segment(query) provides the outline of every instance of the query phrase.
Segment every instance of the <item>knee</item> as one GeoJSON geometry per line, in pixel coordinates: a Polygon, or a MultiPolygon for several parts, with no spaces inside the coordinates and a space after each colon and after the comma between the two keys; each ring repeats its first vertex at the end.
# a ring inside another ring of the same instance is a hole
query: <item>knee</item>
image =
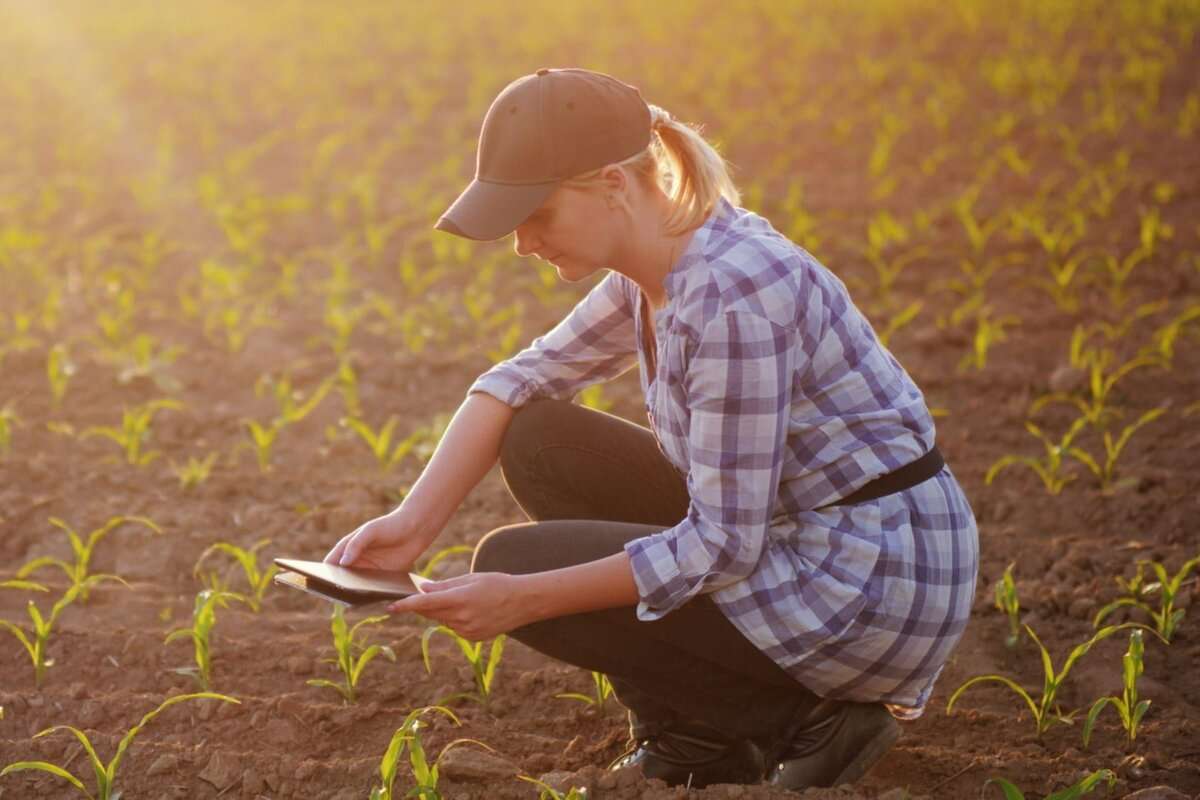
{"type": "Polygon", "coordinates": [[[508,574],[518,574],[522,572],[522,563],[528,564],[528,558],[521,558],[522,538],[519,530],[526,525],[517,524],[498,528],[485,535],[476,546],[470,568],[470,572],[500,572],[508,574]]]}

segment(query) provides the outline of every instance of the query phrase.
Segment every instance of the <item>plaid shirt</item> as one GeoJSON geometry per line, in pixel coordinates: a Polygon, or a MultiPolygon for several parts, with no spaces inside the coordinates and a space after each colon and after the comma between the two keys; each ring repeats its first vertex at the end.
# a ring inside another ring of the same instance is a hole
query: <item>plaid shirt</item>
{"type": "Polygon", "coordinates": [[[921,393],[851,301],[844,284],[803,249],[776,232],[765,218],[721,200],[664,280],[667,304],[652,315],[656,353],[647,358],[639,286],[612,271],[552,330],[478,378],[468,392],[483,391],[516,408],[535,397],[569,398],[587,385],[616,376],[639,361],[649,421],[664,454],[686,479],[691,502],[686,517],[673,527],[626,544],[640,598],[636,615],[645,621],[660,618],[699,593],[707,593],[747,638],[809,689],[823,696],[887,703],[899,717],[920,714],[943,664],[964,630],[973,598],[978,562],[976,524],[970,507],[949,467],[919,486],[859,504],[814,510],[923,455],[934,443],[934,425],[921,393]]]}

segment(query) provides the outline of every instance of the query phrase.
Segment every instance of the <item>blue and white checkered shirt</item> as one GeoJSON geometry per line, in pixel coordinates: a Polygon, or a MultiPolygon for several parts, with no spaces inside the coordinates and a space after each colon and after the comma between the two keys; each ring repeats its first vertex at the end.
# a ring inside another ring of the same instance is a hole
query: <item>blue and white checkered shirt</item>
{"type": "Polygon", "coordinates": [[[556,327],[478,378],[468,392],[483,391],[516,408],[536,397],[572,398],[583,387],[619,374],[639,360],[648,417],[665,455],[686,478],[690,504],[686,518],[667,530],[626,543],[640,599],[636,615],[645,621],[660,618],[699,593],[707,593],[745,636],[804,685],[822,696],[889,704],[900,717],[919,714],[946,659],[963,632],[973,600],[978,561],[977,531],[972,511],[949,467],[918,486],[867,502],[813,511],[918,458],[934,444],[934,426],[922,394],[849,298],[845,285],[806,251],[775,231],[765,218],[721,200],[664,280],[667,304],[652,314],[656,352],[652,363],[642,351],[641,289],[631,279],[611,271],[556,327]]]}

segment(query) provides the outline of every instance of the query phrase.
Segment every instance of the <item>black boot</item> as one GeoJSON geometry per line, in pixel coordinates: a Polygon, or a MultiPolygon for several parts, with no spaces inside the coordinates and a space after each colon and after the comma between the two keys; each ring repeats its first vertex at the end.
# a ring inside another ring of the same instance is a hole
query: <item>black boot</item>
{"type": "Polygon", "coordinates": [[[638,739],[629,751],[614,761],[609,768],[614,770],[629,767],[639,767],[646,779],[657,778],[672,786],[699,788],[718,783],[752,784],[760,782],[765,766],[763,754],[753,742],[745,739],[729,739],[713,728],[697,723],[677,723],[650,732],[638,739]]]}
{"type": "Polygon", "coordinates": [[[900,736],[900,726],[882,704],[829,701],[824,701],[802,719],[792,734],[772,756],[772,773],[767,776],[770,784],[785,789],[797,790],[813,787],[830,787],[857,781],[885,754],[900,736]]]}

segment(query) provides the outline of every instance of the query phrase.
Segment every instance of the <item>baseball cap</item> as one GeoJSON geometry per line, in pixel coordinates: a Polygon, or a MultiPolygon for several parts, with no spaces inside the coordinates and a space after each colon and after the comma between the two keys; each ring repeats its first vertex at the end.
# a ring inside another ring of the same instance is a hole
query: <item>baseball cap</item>
{"type": "Polygon", "coordinates": [[[475,178],[437,221],[434,228],[479,241],[499,240],[513,231],[540,206],[562,180],[633,156],[650,145],[651,113],[639,90],[606,74],[579,68],[542,69],[508,83],[492,103],[484,119],[479,140],[475,178]]]}

